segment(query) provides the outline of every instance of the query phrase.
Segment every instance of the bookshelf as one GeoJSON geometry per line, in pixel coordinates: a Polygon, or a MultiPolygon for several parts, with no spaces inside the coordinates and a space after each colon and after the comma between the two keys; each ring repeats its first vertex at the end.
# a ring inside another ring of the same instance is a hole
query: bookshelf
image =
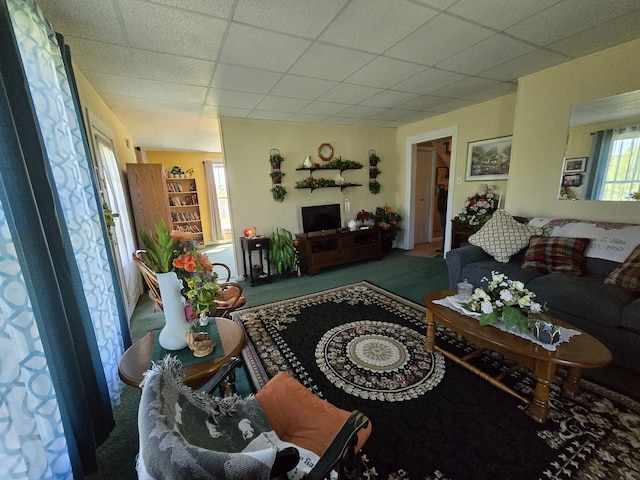
{"type": "Polygon", "coordinates": [[[169,228],[193,233],[194,237],[202,243],[203,238],[199,199],[195,178],[168,178],[162,164],[147,164],[127,163],[127,176],[138,241],[138,248],[145,248],[138,233],[142,230],[152,233],[159,219],[163,218],[169,228]]]}

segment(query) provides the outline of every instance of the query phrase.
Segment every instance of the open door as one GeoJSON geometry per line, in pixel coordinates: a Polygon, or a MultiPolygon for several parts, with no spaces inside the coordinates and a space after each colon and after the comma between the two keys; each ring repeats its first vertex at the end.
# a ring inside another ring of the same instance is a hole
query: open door
{"type": "Polygon", "coordinates": [[[122,180],[118,166],[113,145],[113,134],[95,116],[89,113],[91,136],[94,155],[96,177],[98,182],[102,202],[114,215],[114,224],[109,230],[110,245],[114,255],[118,278],[123,296],[123,300],[128,320],[134,312],[138,300],[143,291],[141,277],[132,257],[135,250],[134,238],[122,184],[122,180]]]}

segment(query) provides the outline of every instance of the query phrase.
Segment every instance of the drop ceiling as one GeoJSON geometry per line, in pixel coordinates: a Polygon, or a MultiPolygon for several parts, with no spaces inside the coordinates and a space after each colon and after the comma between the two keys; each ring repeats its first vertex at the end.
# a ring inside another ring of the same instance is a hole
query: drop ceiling
{"type": "Polygon", "coordinates": [[[219,117],[233,117],[319,123],[397,127],[515,92],[518,77],[640,37],[640,0],[192,0],[34,0],[70,46],[73,62],[131,134],[134,144],[148,150],[220,152],[219,117]]]}

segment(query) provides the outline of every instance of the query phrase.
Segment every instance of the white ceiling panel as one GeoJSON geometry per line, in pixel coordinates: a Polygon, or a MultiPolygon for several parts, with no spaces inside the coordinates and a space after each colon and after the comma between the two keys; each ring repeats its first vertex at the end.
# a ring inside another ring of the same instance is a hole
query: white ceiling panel
{"type": "Polygon", "coordinates": [[[394,127],[516,92],[518,78],[566,61],[640,37],[640,0],[138,0],[35,0],[71,49],[73,64],[87,79],[132,135],[134,144],[146,149],[220,151],[218,123],[219,116],[394,127]]]}
{"type": "Polygon", "coordinates": [[[435,10],[403,0],[353,0],[341,14],[326,30],[319,39],[325,42],[378,54],[382,53],[394,45],[437,14],[435,10]]]}

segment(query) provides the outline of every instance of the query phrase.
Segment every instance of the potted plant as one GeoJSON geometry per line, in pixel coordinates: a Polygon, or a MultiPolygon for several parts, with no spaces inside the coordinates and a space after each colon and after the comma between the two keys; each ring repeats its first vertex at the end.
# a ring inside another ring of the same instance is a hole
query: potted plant
{"type": "Polygon", "coordinates": [[[369,177],[370,179],[374,179],[381,173],[379,169],[376,167],[370,167],[369,172],[369,177]]]}
{"type": "Polygon", "coordinates": [[[280,170],[272,170],[269,175],[272,179],[273,184],[277,184],[281,183],[281,179],[286,175],[280,170]]]}
{"type": "Polygon", "coordinates": [[[275,201],[279,202],[283,202],[284,199],[287,193],[287,192],[286,188],[282,185],[281,184],[277,184],[272,187],[271,192],[275,201]]]}
{"type": "Polygon", "coordinates": [[[291,232],[283,228],[276,227],[270,238],[269,259],[270,263],[276,268],[278,275],[283,276],[289,276],[295,264],[295,251],[293,247],[293,237],[291,232]]]}
{"type": "Polygon", "coordinates": [[[380,159],[375,152],[376,151],[371,150],[369,153],[369,162],[370,166],[376,166],[380,159]]]}
{"type": "Polygon", "coordinates": [[[393,243],[400,229],[398,224],[403,218],[397,213],[387,203],[382,207],[377,207],[371,216],[374,221],[374,225],[379,226],[382,230],[382,247],[383,251],[390,251],[393,243]]]}
{"type": "Polygon", "coordinates": [[[374,194],[378,194],[380,191],[381,186],[379,182],[377,180],[373,180],[369,182],[369,191],[374,194]]]}
{"type": "Polygon", "coordinates": [[[280,165],[283,160],[283,157],[282,157],[277,149],[272,149],[270,152],[270,156],[269,161],[273,169],[280,169],[280,165]]]}

